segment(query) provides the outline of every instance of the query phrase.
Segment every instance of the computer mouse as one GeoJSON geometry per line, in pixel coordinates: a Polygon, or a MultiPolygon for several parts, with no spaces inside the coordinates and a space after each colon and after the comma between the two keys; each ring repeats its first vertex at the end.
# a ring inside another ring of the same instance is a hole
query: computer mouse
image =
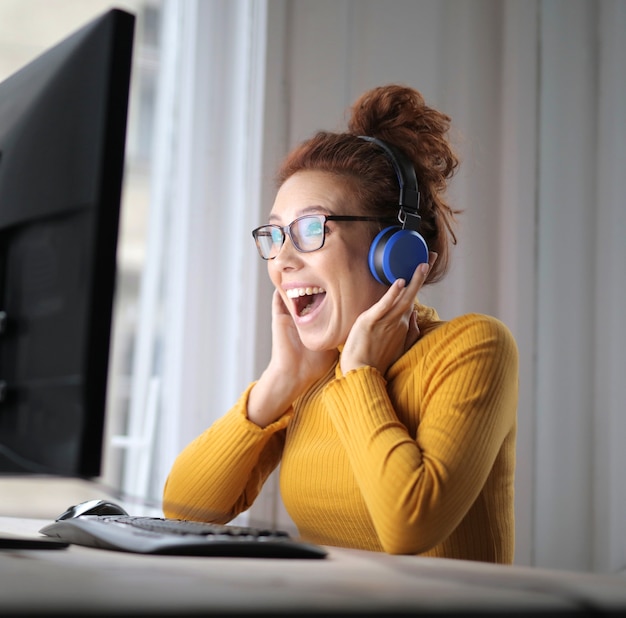
{"type": "Polygon", "coordinates": [[[92,499],[70,507],[55,520],[59,521],[87,515],[129,515],[122,507],[115,503],[107,500],[92,499]]]}

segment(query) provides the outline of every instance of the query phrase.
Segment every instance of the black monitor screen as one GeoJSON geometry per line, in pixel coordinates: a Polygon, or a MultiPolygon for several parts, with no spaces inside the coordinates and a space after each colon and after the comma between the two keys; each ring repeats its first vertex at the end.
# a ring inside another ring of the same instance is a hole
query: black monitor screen
{"type": "Polygon", "coordinates": [[[110,338],[116,270],[116,256],[135,16],[120,10],[110,10],[60,42],[0,84],[0,473],[91,477],[100,475],[110,338]]]}

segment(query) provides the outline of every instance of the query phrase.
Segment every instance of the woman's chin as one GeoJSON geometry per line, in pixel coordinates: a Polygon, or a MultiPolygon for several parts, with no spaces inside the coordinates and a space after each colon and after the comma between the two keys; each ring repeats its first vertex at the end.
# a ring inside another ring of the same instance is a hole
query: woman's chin
{"type": "Polygon", "coordinates": [[[314,352],[322,352],[328,350],[329,348],[320,343],[319,340],[315,340],[314,338],[301,338],[302,343],[307,350],[314,352]]]}
{"type": "Polygon", "coordinates": [[[300,332],[299,333],[301,341],[304,347],[313,352],[325,352],[331,350],[337,349],[338,345],[333,341],[327,339],[319,334],[300,332]]]}

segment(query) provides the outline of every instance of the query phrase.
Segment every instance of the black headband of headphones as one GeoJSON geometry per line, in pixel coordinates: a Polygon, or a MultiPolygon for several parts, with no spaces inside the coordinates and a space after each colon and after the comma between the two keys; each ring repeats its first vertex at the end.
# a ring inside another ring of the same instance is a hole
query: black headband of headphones
{"type": "Polygon", "coordinates": [[[416,225],[419,221],[419,207],[420,197],[415,169],[408,157],[397,148],[390,144],[377,138],[368,136],[358,136],[360,139],[374,143],[384,151],[393,166],[397,176],[400,189],[399,201],[399,205],[404,215],[410,215],[410,218],[417,218],[416,225]]]}

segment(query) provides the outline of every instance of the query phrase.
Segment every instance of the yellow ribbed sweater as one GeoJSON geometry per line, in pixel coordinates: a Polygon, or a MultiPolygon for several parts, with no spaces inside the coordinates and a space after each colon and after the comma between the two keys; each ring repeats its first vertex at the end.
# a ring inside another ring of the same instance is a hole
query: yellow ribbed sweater
{"type": "Polygon", "coordinates": [[[174,464],[163,492],[165,516],[225,523],[251,506],[268,476],[280,462],[280,485],[283,501],[302,538],[315,543],[379,551],[511,563],[514,550],[514,479],[518,368],[518,351],[510,331],[496,318],[472,313],[441,323],[435,311],[420,305],[418,319],[422,338],[383,375],[369,366],[342,375],[339,363],[275,423],[262,429],[245,418],[250,385],[233,408],[182,451],[174,464]]]}

